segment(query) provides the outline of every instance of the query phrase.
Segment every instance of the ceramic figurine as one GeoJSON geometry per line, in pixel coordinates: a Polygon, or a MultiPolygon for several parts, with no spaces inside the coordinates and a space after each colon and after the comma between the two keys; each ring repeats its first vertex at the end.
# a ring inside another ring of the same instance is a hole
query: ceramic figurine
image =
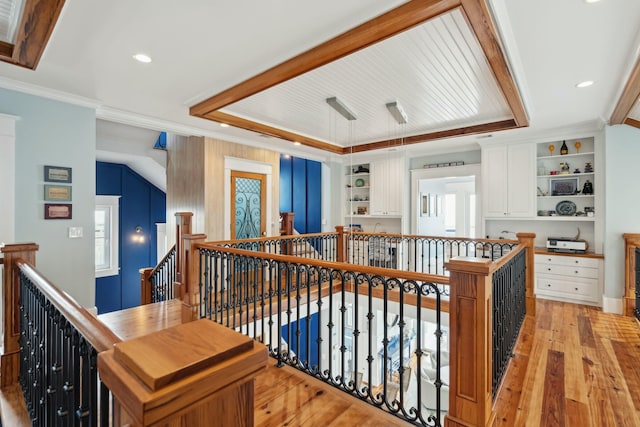
{"type": "Polygon", "coordinates": [[[578,168],[576,168],[573,173],[576,174],[582,173],[581,172],[579,168],[578,168]]]}
{"type": "Polygon", "coordinates": [[[563,141],[563,143],[561,147],[560,152],[561,155],[565,155],[568,154],[568,148],[566,144],[566,141],[563,141]]]}
{"type": "Polygon", "coordinates": [[[591,162],[586,162],[585,165],[585,173],[589,173],[593,172],[593,170],[591,162]]]}
{"type": "Polygon", "coordinates": [[[582,194],[585,195],[593,194],[593,185],[589,180],[585,180],[587,181],[585,182],[582,190],[582,194]]]}

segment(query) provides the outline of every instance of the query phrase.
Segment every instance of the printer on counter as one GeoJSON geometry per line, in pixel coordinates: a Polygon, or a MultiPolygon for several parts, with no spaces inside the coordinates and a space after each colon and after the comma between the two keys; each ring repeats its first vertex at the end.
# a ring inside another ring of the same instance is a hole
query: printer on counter
{"type": "Polygon", "coordinates": [[[583,239],[563,237],[550,237],[547,239],[546,246],[549,252],[555,252],[572,253],[581,254],[586,252],[588,248],[588,242],[583,239]]]}

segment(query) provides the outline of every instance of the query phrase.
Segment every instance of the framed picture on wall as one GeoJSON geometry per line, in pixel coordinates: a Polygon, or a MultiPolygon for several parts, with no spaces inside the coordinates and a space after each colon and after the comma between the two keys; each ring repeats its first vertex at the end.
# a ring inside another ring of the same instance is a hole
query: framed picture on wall
{"type": "Polygon", "coordinates": [[[420,216],[429,216],[429,194],[427,193],[421,193],[420,196],[420,216]]]}
{"type": "Polygon", "coordinates": [[[68,167],[54,166],[50,166],[46,165],[48,166],[44,166],[44,181],[47,182],[68,183],[72,183],[72,168],[68,167]]]}
{"type": "Polygon", "coordinates": [[[72,201],[72,186],[52,185],[44,185],[44,201],[72,201]]]}
{"type": "Polygon", "coordinates": [[[72,204],[62,204],[44,203],[44,219],[72,219],[72,204]]]}

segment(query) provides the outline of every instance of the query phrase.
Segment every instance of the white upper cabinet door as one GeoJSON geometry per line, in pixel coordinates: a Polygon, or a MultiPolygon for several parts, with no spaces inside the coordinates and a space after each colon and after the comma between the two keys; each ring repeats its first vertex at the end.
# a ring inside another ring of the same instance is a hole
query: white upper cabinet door
{"type": "Polygon", "coordinates": [[[535,144],[526,143],[510,145],[483,147],[482,156],[484,211],[485,217],[535,217],[535,195],[534,191],[535,175],[535,144]]]}

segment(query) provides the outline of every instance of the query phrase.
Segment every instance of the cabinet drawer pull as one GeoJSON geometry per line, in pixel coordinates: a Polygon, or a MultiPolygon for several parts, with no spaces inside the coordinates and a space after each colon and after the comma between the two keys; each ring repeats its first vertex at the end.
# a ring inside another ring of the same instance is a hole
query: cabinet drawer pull
{"type": "Polygon", "coordinates": [[[575,274],[579,274],[579,270],[578,272],[576,269],[575,274]]]}
{"type": "Polygon", "coordinates": [[[578,291],[578,288],[576,286],[575,291],[578,291]]]}
{"type": "Polygon", "coordinates": [[[577,265],[579,262],[579,260],[576,259],[575,262],[577,265]]]}
{"type": "Polygon", "coordinates": [[[548,287],[551,287],[551,284],[547,284],[548,287]]]}
{"type": "Polygon", "coordinates": [[[548,271],[551,271],[551,268],[548,268],[548,271]]]}

